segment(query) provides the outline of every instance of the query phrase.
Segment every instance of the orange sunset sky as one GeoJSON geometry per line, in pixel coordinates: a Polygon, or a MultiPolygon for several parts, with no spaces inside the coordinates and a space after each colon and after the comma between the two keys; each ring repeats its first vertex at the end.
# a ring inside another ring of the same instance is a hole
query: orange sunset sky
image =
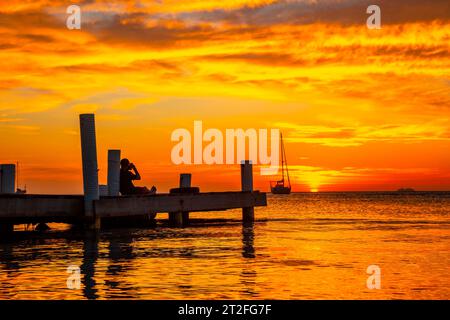
{"type": "MultiPolygon", "coordinates": [[[[204,128],[278,128],[283,132],[294,191],[395,190],[401,187],[411,187],[421,190],[450,190],[450,2],[446,0],[384,0],[380,1],[326,0],[222,0],[98,1],[2,0],[0,8],[0,163],[20,162],[20,185],[26,184],[29,193],[82,193],[81,157],[78,113],[95,112],[96,118],[100,183],[106,183],[107,149],[118,148],[136,164],[144,178],[141,184],[156,185],[161,192],[176,186],[180,172],[193,172],[193,183],[205,191],[228,190],[240,188],[239,165],[177,166],[171,163],[171,132],[178,128],[193,129],[193,120],[202,120],[204,128]],[[67,30],[66,25],[66,7],[77,3],[82,9],[81,30],[67,30]],[[378,4],[382,11],[382,30],[369,30],[366,26],[368,4],[378,4]]],[[[255,186],[268,191],[268,181],[275,177],[263,177],[255,170],[255,186]]]]}

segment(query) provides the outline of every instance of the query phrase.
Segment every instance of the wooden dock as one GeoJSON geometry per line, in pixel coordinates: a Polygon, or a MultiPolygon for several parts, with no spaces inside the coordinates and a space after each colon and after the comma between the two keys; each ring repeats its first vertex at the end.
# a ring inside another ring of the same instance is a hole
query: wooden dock
{"type": "Polygon", "coordinates": [[[244,224],[254,222],[254,207],[267,205],[266,194],[258,191],[253,191],[252,163],[247,161],[241,165],[241,177],[242,191],[230,192],[186,193],[179,193],[127,196],[104,196],[92,201],[92,215],[86,215],[86,199],[84,195],[39,195],[17,194],[0,194],[0,235],[12,232],[15,224],[23,224],[59,222],[73,224],[82,224],[91,229],[100,229],[103,220],[118,219],[137,219],[145,225],[145,221],[150,221],[158,213],[168,213],[170,225],[174,227],[183,227],[189,224],[189,212],[222,211],[232,209],[242,208],[242,220],[244,224]]]}
{"type": "MultiPolygon", "coordinates": [[[[95,217],[100,219],[112,217],[128,217],[149,215],[153,213],[169,213],[173,215],[184,212],[222,211],[230,209],[266,206],[266,194],[258,191],[252,192],[217,192],[193,194],[164,194],[145,196],[132,196],[102,197],[94,202],[95,217]]],[[[0,196],[0,224],[4,225],[47,222],[79,223],[84,221],[89,222],[89,218],[85,216],[84,207],[84,196],[56,195],[38,195],[6,194],[0,196]]]]}
{"type": "Polygon", "coordinates": [[[188,225],[190,212],[214,211],[242,208],[242,222],[247,223],[254,221],[254,207],[267,205],[266,194],[253,190],[253,167],[251,161],[242,161],[241,166],[241,191],[231,192],[222,192],[200,193],[197,187],[191,187],[191,174],[182,174],[180,178],[179,187],[169,194],[125,196],[119,196],[119,171],[120,150],[108,150],[108,181],[108,196],[100,196],[99,192],[95,126],[95,119],[93,114],[80,115],[80,129],[82,158],[84,195],[32,195],[12,193],[14,189],[14,182],[13,175],[8,175],[12,188],[7,189],[8,194],[0,191],[0,235],[14,231],[14,224],[61,222],[75,224],[82,224],[91,229],[100,229],[103,220],[137,219],[144,222],[153,219],[157,213],[169,213],[169,221],[172,226],[181,227],[188,225]]]}

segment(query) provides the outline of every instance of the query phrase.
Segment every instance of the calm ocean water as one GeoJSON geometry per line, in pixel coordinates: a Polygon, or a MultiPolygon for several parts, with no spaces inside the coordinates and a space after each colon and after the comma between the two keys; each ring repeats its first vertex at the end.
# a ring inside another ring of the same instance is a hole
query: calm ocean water
{"type": "MultiPolygon", "coordinates": [[[[0,299],[7,299],[435,299],[450,299],[450,193],[419,193],[415,194],[375,193],[318,193],[314,194],[293,194],[289,196],[268,196],[268,207],[256,209],[257,222],[251,227],[241,227],[239,210],[225,212],[191,214],[195,218],[224,218],[228,219],[181,229],[172,229],[161,226],[154,229],[117,229],[103,230],[96,236],[70,230],[65,225],[53,224],[51,232],[41,235],[19,232],[15,239],[0,243],[0,299]],[[369,290],[366,286],[367,275],[366,270],[369,265],[378,265],[381,269],[381,290],[369,290]],[[67,289],[67,269],[69,265],[79,266],[81,270],[81,289],[67,289]]],[[[16,226],[16,230],[22,230],[24,226],[16,226]]],[[[161,214],[159,218],[166,218],[167,214],[161,214]]]]}

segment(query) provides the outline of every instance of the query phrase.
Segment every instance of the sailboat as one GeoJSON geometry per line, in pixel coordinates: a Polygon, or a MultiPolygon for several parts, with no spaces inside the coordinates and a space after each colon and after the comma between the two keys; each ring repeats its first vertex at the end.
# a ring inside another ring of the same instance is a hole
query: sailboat
{"type": "Polygon", "coordinates": [[[291,187],[288,169],[287,162],[284,145],[283,140],[282,133],[280,133],[280,146],[281,150],[282,166],[282,179],[278,181],[270,181],[272,195],[273,194],[290,194],[291,192],[291,187]],[[285,173],[286,171],[287,181],[287,185],[286,182],[285,177],[285,173]]]}

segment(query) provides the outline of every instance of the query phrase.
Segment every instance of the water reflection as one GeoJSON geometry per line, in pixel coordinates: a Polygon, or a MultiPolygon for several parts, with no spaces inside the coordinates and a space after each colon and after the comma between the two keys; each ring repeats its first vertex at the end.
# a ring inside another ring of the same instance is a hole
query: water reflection
{"type": "MultiPolygon", "coordinates": [[[[246,226],[234,221],[241,218],[241,212],[228,213],[223,213],[223,221],[205,226],[191,226],[183,229],[157,228],[153,229],[129,228],[102,230],[98,233],[85,234],[84,230],[67,230],[56,226],[50,233],[18,233],[9,241],[0,241],[0,299],[247,299],[321,299],[325,298],[348,299],[380,299],[401,298],[449,298],[448,267],[450,263],[448,252],[450,221],[450,196],[437,198],[433,194],[430,199],[420,195],[408,200],[395,196],[384,198],[369,194],[350,195],[343,200],[341,195],[295,195],[271,199],[271,205],[258,212],[258,217],[269,218],[246,226]],[[375,263],[383,265],[382,290],[374,292],[366,288],[367,266],[375,263]],[[72,264],[80,265],[82,285],[81,290],[69,290],[66,285],[67,267],[72,264]]],[[[201,213],[209,219],[217,218],[218,213],[201,213]]]]}
{"type": "Polygon", "coordinates": [[[244,258],[255,258],[254,239],[254,225],[252,224],[250,225],[246,224],[248,225],[243,225],[242,230],[242,241],[243,245],[242,250],[242,254],[244,258]]]}
{"type": "Polygon", "coordinates": [[[18,271],[20,266],[18,262],[15,261],[14,256],[13,249],[12,245],[8,244],[3,244],[1,247],[1,262],[9,275],[14,272],[18,271]]]}
{"type": "Polygon", "coordinates": [[[95,299],[99,298],[96,287],[95,274],[95,265],[97,261],[98,257],[98,249],[99,237],[98,233],[94,232],[86,232],[85,236],[83,239],[83,258],[81,268],[81,272],[84,276],[82,281],[83,285],[83,293],[86,299],[95,299]]]}
{"type": "Polygon", "coordinates": [[[109,253],[108,258],[109,263],[106,271],[107,279],[104,284],[109,288],[107,298],[113,298],[116,296],[123,298],[128,298],[132,297],[132,287],[124,283],[124,280],[132,269],[134,257],[133,248],[133,233],[129,233],[122,233],[120,237],[121,238],[113,236],[109,239],[109,244],[108,249],[109,253]]]}
{"type": "MultiPolygon", "coordinates": [[[[248,298],[253,298],[257,295],[256,288],[256,283],[257,273],[252,261],[247,261],[244,265],[240,274],[240,281],[242,288],[241,293],[248,298]]],[[[251,222],[250,224],[244,224],[242,227],[242,256],[247,259],[254,259],[255,257],[254,238],[255,240],[254,226],[251,222]]]]}

